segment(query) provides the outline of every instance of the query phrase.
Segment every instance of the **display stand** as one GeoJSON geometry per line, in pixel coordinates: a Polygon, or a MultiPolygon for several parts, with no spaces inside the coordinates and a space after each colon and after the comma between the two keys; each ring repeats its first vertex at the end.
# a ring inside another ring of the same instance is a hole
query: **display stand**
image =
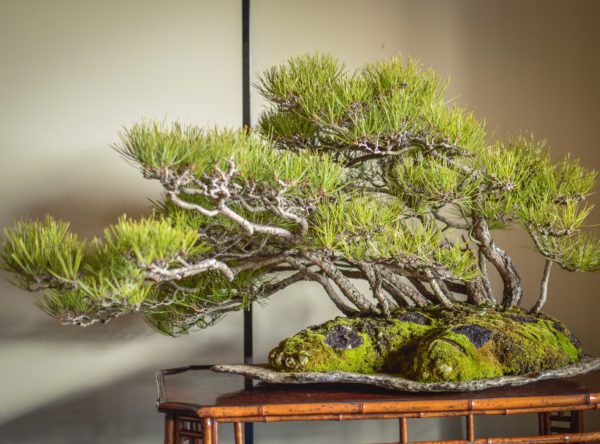
{"type": "MultiPolygon", "coordinates": [[[[194,366],[161,371],[157,375],[159,397],[157,405],[160,412],[165,413],[165,444],[219,444],[219,425],[227,423],[233,424],[236,444],[244,443],[243,425],[259,422],[377,420],[385,419],[398,421],[398,443],[411,443],[407,422],[408,418],[464,417],[466,436],[434,443],[456,444],[545,443],[572,443],[600,441],[600,432],[584,432],[582,411],[600,408],[600,371],[571,378],[543,381],[518,387],[506,387],[473,392],[445,393],[406,393],[359,385],[321,384],[302,385],[258,384],[251,390],[246,390],[242,376],[212,372],[208,366],[194,366]],[[539,420],[538,436],[476,437],[476,417],[482,415],[501,416],[536,412],[539,420]]],[[[418,442],[422,444],[433,444],[433,442],[418,442]]]]}

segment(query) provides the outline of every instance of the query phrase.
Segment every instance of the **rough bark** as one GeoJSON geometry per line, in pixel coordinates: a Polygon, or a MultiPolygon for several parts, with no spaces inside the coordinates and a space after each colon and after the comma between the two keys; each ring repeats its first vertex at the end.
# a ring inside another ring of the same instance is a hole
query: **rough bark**
{"type": "Polygon", "coordinates": [[[322,255],[318,255],[314,253],[306,253],[305,256],[309,261],[320,268],[328,278],[330,278],[340,289],[346,298],[360,310],[362,314],[377,313],[376,307],[371,302],[367,300],[361,292],[353,285],[349,279],[345,277],[338,267],[322,255]]]}
{"type": "Polygon", "coordinates": [[[553,262],[548,259],[546,259],[540,291],[540,295],[535,305],[531,310],[532,313],[537,313],[541,310],[545,303],[547,299],[548,285],[552,266],[553,262]]]}
{"type": "Polygon", "coordinates": [[[297,259],[292,257],[288,257],[287,262],[310,279],[320,284],[324,289],[332,301],[342,313],[348,316],[353,316],[359,313],[356,309],[349,307],[339,295],[331,283],[328,278],[319,273],[312,270],[297,259]]]}
{"type": "Polygon", "coordinates": [[[496,269],[500,275],[504,286],[502,304],[506,306],[514,306],[520,303],[522,296],[521,280],[515,268],[511,259],[506,252],[497,246],[494,242],[492,237],[486,219],[480,216],[475,216],[472,232],[472,236],[479,244],[479,248],[485,257],[496,269]]]}

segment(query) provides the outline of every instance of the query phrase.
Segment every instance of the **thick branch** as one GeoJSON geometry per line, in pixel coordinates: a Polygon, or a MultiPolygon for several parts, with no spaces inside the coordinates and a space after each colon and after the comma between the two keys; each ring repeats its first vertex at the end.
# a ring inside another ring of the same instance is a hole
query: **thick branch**
{"type": "Polygon", "coordinates": [[[159,282],[173,280],[179,280],[184,278],[202,273],[207,271],[216,270],[220,271],[228,280],[232,281],[236,275],[228,265],[213,258],[210,259],[206,259],[194,264],[187,265],[183,267],[172,269],[163,268],[153,264],[147,267],[146,274],[147,278],[159,282]]]}
{"type": "Polygon", "coordinates": [[[189,264],[185,263],[182,267],[168,269],[155,264],[144,267],[146,271],[146,277],[151,280],[158,282],[177,280],[214,270],[221,272],[227,279],[231,281],[240,273],[249,269],[254,269],[267,267],[281,263],[286,261],[287,254],[278,254],[271,256],[250,257],[237,265],[231,267],[225,263],[214,258],[206,259],[196,263],[189,264]]]}
{"type": "Polygon", "coordinates": [[[477,280],[464,282],[457,282],[449,280],[443,280],[444,286],[445,284],[446,293],[449,292],[463,294],[467,296],[467,300],[471,303],[476,304],[480,304],[485,302],[489,302],[482,287],[482,283],[481,280],[477,280]]]}
{"type": "Polygon", "coordinates": [[[167,191],[167,194],[171,201],[176,204],[180,208],[189,210],[196,211],[201,214],[208,217],[213,217],[218,215],[220,211],[214,210],[210,210],[205,208],[200,205],[194,204],[186,201],[180,198],[175,192],[171,191],[167,191]]]}
{"type": "Polygon", "coordinates": [[[116,309],[101,309],[92,315],[90,314],[67,313],[57,316],[53,316],[64,326],[74,326],[87,327],[98,323],[105,324],[109,322],[110,320],[129,314],[129,312],[123,312],[116,309]]]}
{"type": "Polygon", "coordinates": [[[481,279],[482,285],[486,295],[490,302],[492,302],[495,306],[496,302],[496,299],[493,292],[489,278],[487,270],[486,260],[485,256],[480,248],[478,251],[478,258],[479,268],[481,272],[481,279]]]}
{"type": "Polygon", "coordinates": [[[477,280],[466,282],[467,296],[467,300],[468,302],[476,305],[485,303],[490,301],[486,294],[483,284],[483,279],[477,279],[477,280]]]}
{"type": "MultiPolygon", "coordinates": [[[[300,227],[300,233],[296,234],[284,228],[255,223],[242,216],[227,205],[227,200],[238,201],[248,210],[251,206],[239,195],[240,187],[232,182],[236,172],[235,165],[231,159],[228,172],[223,171],[217,167],[215,176],[204,176],[202,180],[196,179],[189,171],[176,175],[169,171],[162,171],[157,176],[167,191],[168,197],[178,206],[184,209],[196,211],[207,217],[214,217],[220,214],[228,218],[237,224],[249,235],[260,233],[279,237],[284,239],[291,240],[306,233],[308,227],[307,222],[303,217],[296,215],[285,208],[284,195],[288,185],[280,181],[281,189],[277,192],[270,193],[275,202],[266,202],[265,208],[283,218],[296,222],[300,227]],[[197,195],[203,196],[213,201],[217,209],[208,209],[198,204],[191,203],[181,199],[180,194],[197,195]],[[191,187],[192,183],[196,188],[191,187]]],[[[267,199],[269,196],[258,196],[267,199]]]]}
{"type": "Polygon", "coordinates": [[[540,295],[534,307],[530,311],[533,313],[538,313],[544,305],[547,299],[548,285],[553,261],[546,259],[545,264],[542,281],[541,284],[540,295]]]}
{"type": "Polygon", "coordinates": [[[283,228],[257,224],[246,219],[234,211],[225,204],[224,200],[219,200],[218,205],[219,212],[239,225],[248,235],[252,235],[255,233],[259,233],[277,236],[286,239],[290,239],[294,238],[294,234],[288,230],[283,228]]]}
{"type": "Polygon", "coordinates": [[[429,303],[428,299],[424,295],[420,293],[402,280],[402,277],[390,270],[384,267],[380,267],[381,272],[384,277],[406,297],[410,298],[414,304],[420,307],[428,305],[429,303]]]}
{"type": "Polygon", "coordinates": [[[395,286],[388,281],[384,279],[382,282],[382,286],[384,290],[390,294],[398,306],[402,307],[403,306],[407,306],[411,307],[416,305],[415,304],[412,299],[408,297],[408,296],[395,286]]]}
{"type": "Polygon", "coordinates": [[[299,237],[303,237],[307,233],[308,229],[308,221],[303,217],[293,213],[290,211],[285,209],[285,202],[284,195],[286,188],[287,190],[288,185],[280,181],[281,188],[275,197],[276,205],[269,204],[265,206],[272,212],[278,216],[291,221],[295,223],[300,227],[300,231],[298,234],[299,237]]]}
{"type": "Polygon", "coordinates": [[[430,302],[436,304],[438,301],[436,297],[420,280],[414,277],[408,277],[408,279],[411,283],[421,295],[422,295],[430,302]]]}
{"type": "Polygon", "coordinates": [[[387,317],[390,315],[390,309],[389,304],[383,291],[382,284],[382,276],[380,271],[376,269],[373,265],[365,263],[359,263],[357,266],[362,270],[370,286],[374,296],[378,302],[379,307],[383,315],[387,317]]]}
{"type": "Polygon", "coordinates": [[[364,314],[373,314],[377,312],[373,304],[366,299],[335,265],[324,257],[313,253],[306,253],[305,256],[309,261],[323,270],[324,274],[332,280],[340,289],[347,299],[351,302],[364,314]]]}
{"type": "Polygon", "coordinates": [[[453,295],[451,291],[446,284],[444,280],[445,279],[437,278],[436,281],[446,297],[452,302],[456,300],[453,295]]]}
{"type": "Polygon", "coordinates": [[[286,262],[288,256],[294,250],[290,250],[285,254],[277,254],[270,256],[258,256],[252,257],[240,263],[231,269],[234,274],[238,274],[243,271],[251,269],[255,269],[273,266],[282,263],[286,262]]]}
{"type": "Polygon", "coordinates": [[[514,306],[520,303],[522,296],[521,280],[513,264],[511,259],[506,252],[498,247],[494,242],[491,236],[487,222],[482,216],[475,216],[472,232],[473,238],[478,241],[480,250],[488,261],[498,270],[504,285],[502,304],[506,306],[514,306]]]}
{"type": "Polygon", "coordinates": [[[194,307],[195,314],[183,315],[183,319],[178,321],[187,325],[188,327],[173,332],[173,336],[179,336],[191,327],[200,323],[204,326],[211,325],[223,315],[229,312],[239,310],[245,304],[241,298],[236,298],[226,302],[220,303],[210,307],[194,307]]]}
{"type": "Polygon", "coordinates": [[[263,294],[266,298],[267,297],[284,289],[291,285],[304,280],[307,280],[308,278],[305,274],[300,271],[276,282],[269,284],[264,287],[263,294]]]}
{"type": "Polygon", "coordinates": [[[433,278],[429,282],[429,283],[435,295],[443,306],[450,309],[453,305],[452,301],[449,298],[444,292],[441,287],[439,281],[433,278]]]}
{"type": "Polygon", "coordinates": [[[457,282],[449,280],[444,280],[444,282],[448,290],[454,293],[458,293],[467,295],[468,290],[466,284],[462,282],[457,282]]]}
{"type": "Polygon", "coordinates": [[[332,301],[341,312],[347,316],[355,316],[358,312],[358,311],[348,306],[338,294],[330,282],[328,278],[314,271],[307,267],[299,260],[290,256],[285,260],[292,266],[298,270],[310,279],[319,283],[325,290],[332,301]]]}

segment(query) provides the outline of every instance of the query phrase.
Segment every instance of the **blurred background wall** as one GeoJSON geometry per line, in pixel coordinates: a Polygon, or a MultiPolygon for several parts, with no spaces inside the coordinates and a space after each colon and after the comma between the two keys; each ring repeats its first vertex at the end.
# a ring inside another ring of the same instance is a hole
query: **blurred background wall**
{"type": "MultiPolygon", "coordinates": [[[[0,0],[0,227],[22,217],[40,217],[47,213],[72,221],[72,228],[83,236],[98,235],[123,212],[135,217],[147,211],[147,197],[157,196],[159,189],[108,149],[119,129],[143,117],[213,125],[238,125],[241,119],[240,1],[197,0],[0,0]]],[[[338,56],[350,69],[400,52],[414,56],[452,80],[448,96],[473,107],[480,116],[487,118],[494,139],[525,130],[547,138],[556,158],[570,152],[588,166],[600,169],[597,130],[599,96],[600,1],[587,0],[252,0],[253,72],[258,72],[293,55],[317,50],[338,56]]],[[[84,329],[62,327],[33,306],[34,296],[10,287],[2,273],[0,287],[0,442],[15,443],[161,443],[162,419],[154,409],[154,370],[194,363],[240,362],[241,358],[241,314],[233,314],[214,327],[177,340],[157,335],[136,317],[84,329]]],[[[256,361],[264,361],[268,351],[281,339],[307,326],[336,316],[336,311],[315,285],[300,284],[274,297],[266,307],[256,309],[256,361]]],[[[558,271],[553,274],[547,311],[570,325],[591,354],[600,355],[597,327],[599,275],[575,275],[558,271]]],[[[317,443],[391,441],[397,436],[395,422],[257,425],[258,442],[317,443]]],[[[542,266],[527,237],[515,229],[500,236],[499,243],[510,249],[525,281],[525,292],[531,304],[536,294],[542,266]]],[[[411,439],[435,439],[457,436],[463,426],[455,420],[419,421],[411,426],[411,439]]],[[[486,434],[535,431],[535,417],[483,420],[486,434]]],[[[259,114],[263,103],[253,96],[253,117],[259,114]]],[[[594,213],[592,223],[600,223],[600,212],[594,213]]],[[[588,422],[593,428],[598,419],[592,415],[588,422]]]]}

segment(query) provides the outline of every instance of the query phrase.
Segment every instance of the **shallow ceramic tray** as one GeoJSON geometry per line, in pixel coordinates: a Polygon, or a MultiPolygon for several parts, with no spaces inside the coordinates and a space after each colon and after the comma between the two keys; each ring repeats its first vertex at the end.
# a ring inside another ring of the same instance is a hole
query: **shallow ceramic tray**
{"type": "Polygon", "coordinates": [[[353,383],[370,385],[395,390],[413,392],[439,392],[462,391],[473,391],[502,386],[518,386],[542,380],[575,376],[595,370],[600,369],[600,358],[585,356],[579,362],[562,368],[543,372],[516,376],[508,376],[486,379],[458,382],[428,383],[422,383],[391,374],[363,374],[347,372],[280,372],[273,369],[268,364],[260,365],[217,365],[212,367],[212,371],[244,375],[268,383],[300,384],[317,383],[353,383]]]}

